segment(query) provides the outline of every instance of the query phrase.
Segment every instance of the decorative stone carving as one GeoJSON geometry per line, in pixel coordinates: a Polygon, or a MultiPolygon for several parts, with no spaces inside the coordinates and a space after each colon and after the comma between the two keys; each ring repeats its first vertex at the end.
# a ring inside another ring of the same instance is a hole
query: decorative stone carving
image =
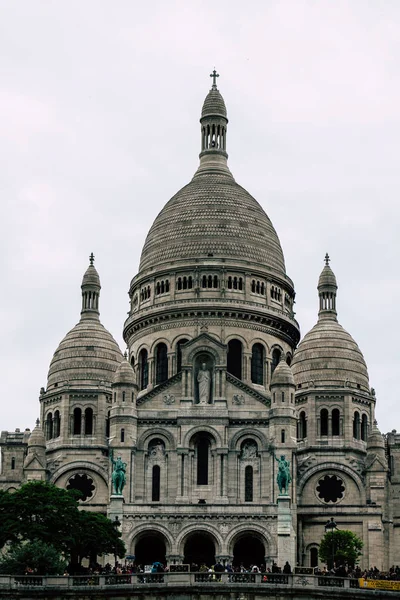
{"type": "Polygon", "coordinates": [[[163,460],[165,457],[165,448],[161,440],[156,440],[156,441],[152,443],[149,447],[149,455],[150,459],[157,460],[163,460]]]}
{"type": "Polygon", "coordinates": [[[241,459],[244,460],[253,460],[257,458],[257,446],[255,442],[253,442],[249,441],[244,444],[242,448],[241,455],[241,459]]]}
{"type": "Polygon", "coordinates": [[[232,404],[237,405],[241,405],[245,404],[245,398],[243,394],[234,394],[232,400],[232,404]]]}
{"type": "Polygon", "coordinates": [[[175,396],[172,394],[166,393],[163,398],[163,402],[167,405],[170,405],[175,403],[175,396]]]}

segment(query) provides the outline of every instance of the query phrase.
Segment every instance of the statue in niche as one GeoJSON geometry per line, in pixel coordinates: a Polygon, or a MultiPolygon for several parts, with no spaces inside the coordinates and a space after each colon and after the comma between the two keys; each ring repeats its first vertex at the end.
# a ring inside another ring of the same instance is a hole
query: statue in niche
{"type": "Polygon", "coordinates": [[[208,404],[210,401],[211,377],[211,372],[207,368],[206,362],[203,362],[199,371],[197,378],[199,394],[199,404],[208,404]]]}
{"type": "Polygon", "coordinates": [[[247,442],[243,445],[242,449],[241,458],[245,460],[251,460],[257,457],[257,447],[255,443],[253,442],[247,442]]]}

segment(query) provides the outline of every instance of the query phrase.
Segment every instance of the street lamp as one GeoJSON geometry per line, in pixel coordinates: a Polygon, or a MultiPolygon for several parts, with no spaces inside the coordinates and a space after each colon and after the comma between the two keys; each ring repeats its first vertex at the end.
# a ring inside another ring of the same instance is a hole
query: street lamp
{"type": "Polygon", "coordinates": [[[325,527],[325,532],[331,531],[331,538],[332,558],[332,570],[334,567],[334,530],[338,530],[337,525],[333,517],[331,517],[331,519],[325,524],[324,529],[325,527]]]}

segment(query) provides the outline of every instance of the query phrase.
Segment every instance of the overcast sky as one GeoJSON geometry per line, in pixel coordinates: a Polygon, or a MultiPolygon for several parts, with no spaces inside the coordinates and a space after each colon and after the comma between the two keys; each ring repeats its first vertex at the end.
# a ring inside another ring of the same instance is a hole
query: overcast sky
{"type": "Polygon", "coordinates": [[[277,230],[285,254],[287,273],[295,282],[297,315],[303,335],[316,323],[318,306],[316,286],[326,250],[338,280],[338,320],[358,342],[368,365],[371,385],[376,389],[378,423],[383,432],[400,427],[399,368],[399,320],[400,174],[399,170],[400,120],[400,1],[286,0],[196,0],[140,2],[136,0],[0,0],[0,194],[0,293],[1,429],[32,428],[39,413],[38,393],[46,383],[49,362],[63,336],[79,321],[81,279],[93,250],[102,284],[101,319],[123,348],[122,328],[128,309],[128,286],[138,267],[140,254],[149,226],[168,199],[190,180],[197,167],[200,144],[199,110],[211,83],[209,74],[215,65],[220,74],[218,84],[227,104],[229,123],[227,146],[230,167],[237,181],[261,203],[277,230]]]}

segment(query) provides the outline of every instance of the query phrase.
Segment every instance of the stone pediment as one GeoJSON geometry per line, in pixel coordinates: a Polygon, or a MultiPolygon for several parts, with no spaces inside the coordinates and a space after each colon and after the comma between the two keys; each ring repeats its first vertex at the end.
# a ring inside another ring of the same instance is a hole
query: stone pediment
{"type": "Polygon", "coordinates": [[[36,454],[32,455],[28,455],[25,460],[24,465],[24,470],[42,470],[46,469],[46,465],[42,463],[46,462],[45,461],[41,461],[36,454]]]}
{"type": "Polygon", "coordinates": [[[385,473],[388,469],[388,466],[382,458],[376,455],[375,456],[369,457],[367,458],[366,465],[366,471],[371,472],[380,472],[384,471],[385,473]]]}
{"type": "Polygon", "coordinates": [[[137,399],[136,406],[140,406],[154,398],[160,396],[162,397],[163,403],[167,408],[179,403],[181,392],[181,385],[182,373],[179,372],[164,382],[156,386],[141,397],[137,399]]]}
{"type": "MultiPolygon", "coordinates": [[[[232,386],[238,390],[238,393],[232,394],[232,398],[232,403],[239,405],[245,402],[241,400],[241,396],[245,400],[245,396],[249,396],[257,400],[269,408],[271,401],[270,397],[264,395],[257,390],[240,380],[235,377],[229,373],[226,373],[226,379],[228,383],[232,384],[232,386]]],[[[231,400],[229,397],[227,401],[231,400]]]]}

